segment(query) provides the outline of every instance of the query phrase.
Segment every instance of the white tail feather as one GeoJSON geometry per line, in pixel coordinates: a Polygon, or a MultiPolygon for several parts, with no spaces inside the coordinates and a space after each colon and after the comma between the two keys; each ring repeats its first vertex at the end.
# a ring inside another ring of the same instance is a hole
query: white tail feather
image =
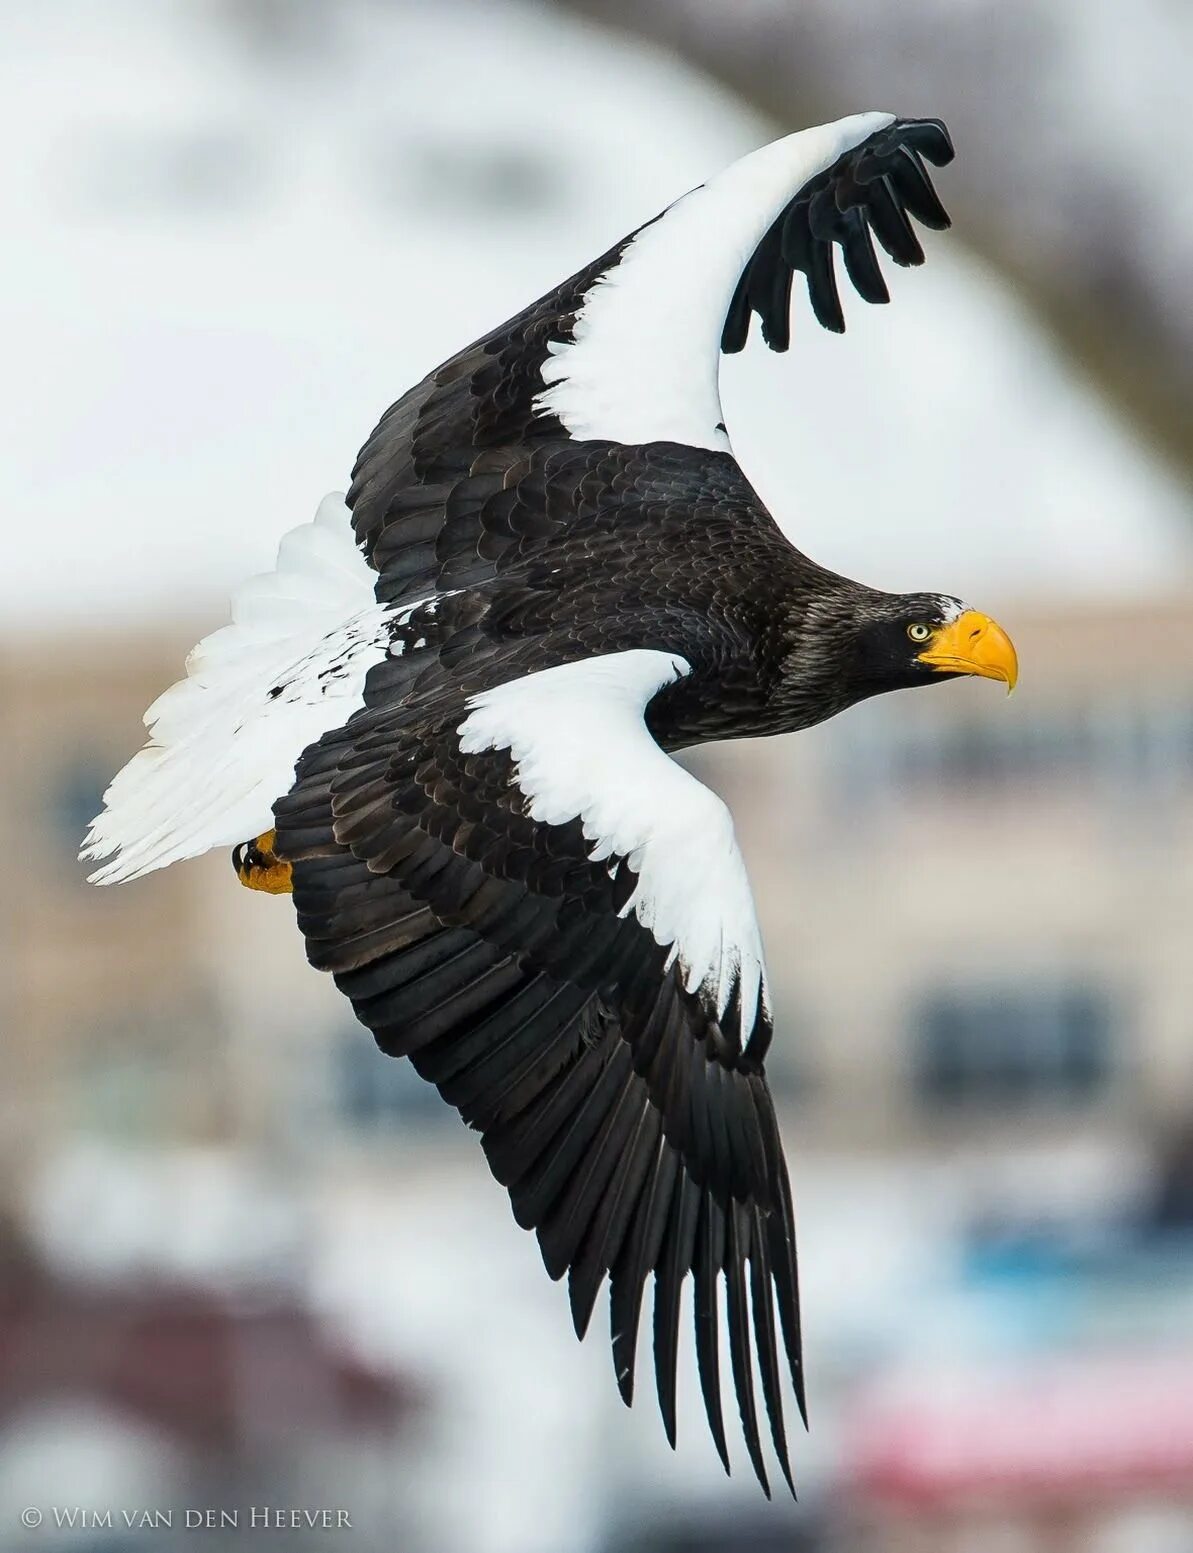
{"type": "Polygon", "coordinates": [[[218,846],[232,846],[272,828],[272,804],[292,786],[295,765],[303,750],[330,729],[341,726],[362,704],[366,671],[386,655],[388,608],[374,601],[375,575],[357,548],[343,497],[337,494],[323,499],[314,520],[282,538],[275,570],[249,580],[232,600],[232,622],[203,639],[186,658],[187,677],[164,692],[144,715],[151,739],[115,777],[104,796],[104,809],[91,824],[80,856],[86,860],[111,859],[89,877],[96,884],[123,882],[218,846]]]}

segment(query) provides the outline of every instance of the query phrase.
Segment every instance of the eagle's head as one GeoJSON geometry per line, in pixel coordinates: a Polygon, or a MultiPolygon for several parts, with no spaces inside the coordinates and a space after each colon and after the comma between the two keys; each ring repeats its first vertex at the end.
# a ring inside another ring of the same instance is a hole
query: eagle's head
{"type": "Polygon", "coordinates": [[[1009,636],[993,619],[956,598],[945,595],[923,593],[900,595],[879,595],[858,610],[851,644],[843,655],[843,669],[863,695],[927,684],[963,674],[995,679],[1013,690],[1018,676],[1017,654],[1009,636]]]}
{"type": "Polygon", "coordinates": [[[888,691],[935,683],[964,674],[999,680],[1013,690],[1018,676],[1017,656],[1009,636],[993,619],[955,597],[932,593],[888,594],[836,579],[801,614],[782,668],[786,691],[798,708],[797,723],[817,722],[857,702],[888,691]]]}

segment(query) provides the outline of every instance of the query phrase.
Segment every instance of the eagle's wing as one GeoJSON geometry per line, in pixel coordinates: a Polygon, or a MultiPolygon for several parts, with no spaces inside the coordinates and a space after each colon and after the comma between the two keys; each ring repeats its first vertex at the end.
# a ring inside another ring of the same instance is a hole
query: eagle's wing
{"type": "MultiPolygon", "coordinates": [[[[399,602],[439,589],[484,581],[501,563],[482,541],[479,514],[522,478],[534,449],[541,453],[538,477],[550,482],[556,468],[567,466],[570,443],[598,441],[631,447],[663,442],[729,454],[718,389],[719,354],[744,346],[752,312],[761,317],[765,339],[774,349],[787,349],[793,275],[803,272],[816,318],[832,330],[845,328],[834,273],[834,246],[842,248],[847,274],[866,301],[888,300],[870,232],[899,265],[920,264],[924,257],[909,218],[938,229],[949,224],[923,165],[951,161],[952,147],[942,123],[867,113],[788,136],[741,159],[511,319],[446,362],[389,408],[360,453],[348,496],[356,536],[378,573],[378,598],[399,602]]],[[[598,475],[586,470],[590,490],[599,493],[598,475]]]]}
{"type": "Polygon", "coordinates": [[[302,756],[294,789],[276,807],[277,849],[293,862],[294,900],[312,963],[331,972],[385,1052],[407,1056],[480,1133],[492,1172],[509,1189],[518,1223],[536,1230],[550,1276],[568,1274],[575,1328],[584,1333],[602,1282],[609,1276],[614,1366],[623,1398],[632,1400],[635,1347],[645,1280],[654,1273],[654,1346],[658,1394],[668,1436],[674,1444],[677,1340],[682,1283],[693,1275],[699,1375],[713,1438],[728,1467],[720,1397],[718,1299],[723,1284],[730,1364],[751,1462],[766,1487],[751,1369],[756,1355],[774,1445],[789,1483],[775,1316],[802,1411],[794,1235],[789,1188],[763,1058],[772,1033],[759,935],[747,878],[725,805],[661,751],[643,722],[651,698],[689,671],[681,656],[640,648],[548,667],[466,698],[441,691],[413,715],[407,706],[371,708],[302,756]]]}

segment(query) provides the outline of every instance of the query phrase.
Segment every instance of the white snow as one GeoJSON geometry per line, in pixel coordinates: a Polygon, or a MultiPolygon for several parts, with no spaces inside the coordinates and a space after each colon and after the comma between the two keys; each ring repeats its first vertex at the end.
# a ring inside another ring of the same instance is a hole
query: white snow
{"type": "MultiPolygon", "coordinates": [[[[342,484],[357,448],[385,406],[430,367],[744,152],[772,138],[768,125],[676,63],[528,5],[377,7],[354,1],[307,9],[285,60],[237,39],[230,13],[187,0],[161,7],[152,0],[62,0],[53,7],[7,8],[0,62],[0,128],[23,151],[0,167],[0,203],[9,225],[0,313],[8,381],[0,432],[0,472],[8,502],[0,614],[9,628],[111,626],[205,609],[217,618],[238,580],[267,566],[279,537],[320,491],[342,484]],[[544,125],[542,106],[565,79],[567,108],[544,125]]],[[[1002,284],[967,257],[955,234],[927,234],[925,269],[888,272],[895,302],[879,309],[848,298],[849,336],[828,337],[801,306],[790,355],[775,358],[759,344],[724,365],[721,394],[738,457],[793,536],[818,559],[884,587],[945,588],[992,606],[1007,592],[1102,593],[1158,588],[1189,572],[1189,497],[1072,372],[1002,284]]],[[[965,173],[962,159],[938,178],[943,197],[965,173]]]]}

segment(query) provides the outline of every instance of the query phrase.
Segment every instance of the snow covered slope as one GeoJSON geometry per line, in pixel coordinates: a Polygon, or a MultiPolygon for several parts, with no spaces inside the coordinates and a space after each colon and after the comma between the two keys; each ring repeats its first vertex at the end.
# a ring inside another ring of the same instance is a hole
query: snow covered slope
{"type": "MultiPolygon", "coordinates": [[[[47,619],[101,624],[209,610],[215,622],[238,581],[269,566],[280,534],[303,520],[322,491],[343,486],[355,451],[385,406],[429,367],[774,130],[680,65],[527,4],[279,7],[270,50],[235,8],[150,0],[62,0],[54,7],[6,7],[0,65],[0,125],[27,152],[0,167],[0,203],[10,227],[0,321],[12,383],[0,429],[0,465],[9,502],[0,616],[17,630],[47,619]],[[541,104],[567,75],[567,110],[545,123],[541,104]]],[[[996,602],[1011,593],[1137,591],[1172,583],[1189,569],[1193,517],[1188,496],[1070,374],[1033,324],[952,235],[932,237],[926,269],[892,276],[891,308],[851,307],[843,341],[801,316],[791,355],[775,358],[758,346],[726,364],[724,397],[738,455],[793,536],[818,559],[886,587],[940,588],[996,602]]],[[[965,149],[940,186],[965,176],[965,149]]]]}

